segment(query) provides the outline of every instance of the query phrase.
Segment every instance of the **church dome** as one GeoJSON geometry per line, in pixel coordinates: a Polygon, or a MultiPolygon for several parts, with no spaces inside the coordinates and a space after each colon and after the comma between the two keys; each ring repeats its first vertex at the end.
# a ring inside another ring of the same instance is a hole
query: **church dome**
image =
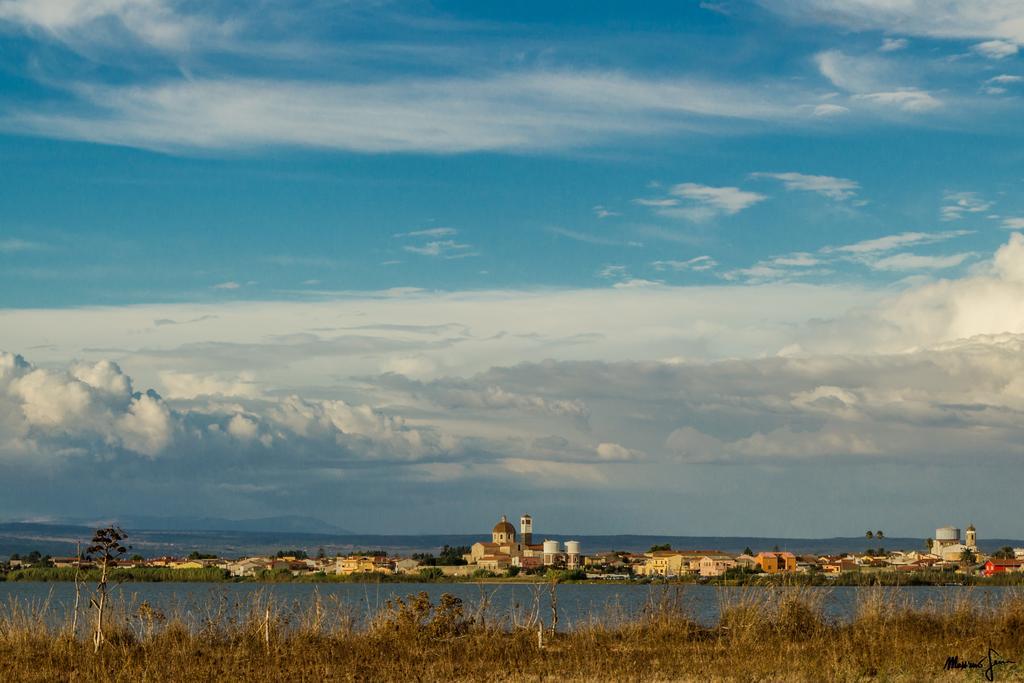
{"type": "Polygon", "coordinates": [[[508,522],[506,517],[502,516],[502,520],[495,525],[492,531],[493,534],[497,534],[502,533],[514,536],[515,532],[515,529],[512,524],[508,522]]]}

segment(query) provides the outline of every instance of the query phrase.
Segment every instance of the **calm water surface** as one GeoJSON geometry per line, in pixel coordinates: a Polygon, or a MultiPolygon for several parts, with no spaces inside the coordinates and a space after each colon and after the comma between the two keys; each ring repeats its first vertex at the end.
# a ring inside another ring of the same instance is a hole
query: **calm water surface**
{"type": "MultiPolygon", "coordinates": [[[[176,615],[190,623],[204,623],[210,620],[225,620],[264,610],[268,600],[286,620],[297,620],[319,600],[334,619],[348,618],[359,624],[378,612],[389,599],[425,591],[435,603],[443,592],[462,598],[469,611],[486,604],[486,618],[494,620],[521,618],[538,604],[540,616],[547,623],[551,616],[549,587],[518,584],[357,584],[351,583],[325,584],[165,583],[125,583],[113,589],[115,607],[133,614],[143,602],[168,615],[176,615]]],[[[652,603],[667,598],[681,600],[693,618],[708,626],[717,623],[722,605],[746,597],[793,589],[718,587],[701,585],[671,586],[569,584],[557,586],[559,626],[566,628],[593,620],[610,622],[635,616],[652,603]]],[[[794,589],[819,594],[826,617],[835,620],[849,619],[855,612],[858,601],[869,592],[881,592],[885,600],[894,604],[945,606],[964,599],[979,605],[995,604],[1020,590],[1012,587],[928,587],[883,588],[831,587],[794,589]]],[[[0,582],[0,613],[10,613],[14,603],[46,612],[51,623],[62,620],[74,603],[75,590],[73,583],[0,582]]],[[[82,605],[88,603],[88,589],[83,590],[82,605]]]]}

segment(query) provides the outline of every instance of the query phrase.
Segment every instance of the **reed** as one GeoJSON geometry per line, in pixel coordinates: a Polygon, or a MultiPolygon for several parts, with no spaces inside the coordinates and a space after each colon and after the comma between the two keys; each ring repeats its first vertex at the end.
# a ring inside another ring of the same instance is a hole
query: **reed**
{"type": "MultiPolygon", "coordinates": [[[[71,632],[72,613],[55,616],[52,603],[11,600],[0,606],[0,681],[314,680],[319,681],[465,680],[510,681],[571,680],[860,681],[978,680],[982,672],[946,671],[943,666],[950,655],[977,661],[992,647],[1005,659],[1024,659],[1024,594],[1010,593],[998,603],[986,604],[961,596],[915,607],[884,588],[865,588],[859,593],[856,612],[850,619],[835,622],[825,617],[826,592],[796,586],[766,589],[721,589],[719,623],[701,626],[691,615],[685,588],[654,590],[640,612],[628,612],[614,604],[556,633],[538,632],[550,618],[535,605],[512,605],[504,614],[483,588],[478,604],[466,604],[449,594],[432,603],[426,592],[386,602],[368,618],[351,604],[315,597],[300,604],[275,600],[269,593],[257,593],[241,601],[212,598],[204,610],[157,609],[129,598],[114,602],[106,616],[103,646],[95,654],[87,626],[71,632]]],[[[995,670],[995,680],[1024,680],[1024,667],[1003,664],[995,670]]]]}

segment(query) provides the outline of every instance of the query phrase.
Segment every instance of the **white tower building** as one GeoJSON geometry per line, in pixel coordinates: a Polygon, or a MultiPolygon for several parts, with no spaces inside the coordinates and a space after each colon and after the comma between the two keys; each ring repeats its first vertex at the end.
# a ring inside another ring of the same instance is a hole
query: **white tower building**
{"type": "Polygon", "coordinates": [[[532,519],[528,513],[521,516],[520,525],[520,539],[522,544],[526,546],[532,545],[533,541],[532,536],[532,519]]]}

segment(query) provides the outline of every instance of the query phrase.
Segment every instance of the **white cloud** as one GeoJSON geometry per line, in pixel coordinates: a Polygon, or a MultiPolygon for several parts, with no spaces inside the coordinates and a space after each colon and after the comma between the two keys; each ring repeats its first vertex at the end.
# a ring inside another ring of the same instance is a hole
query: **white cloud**
{"type": "Polygon", "coordinates": [[[906,112],[921,112],[933,110],[942,106],[942,102],[928,92],[914,88],[903,88],[898,90],[869,93],[855,95],[856,98],[870,103],[884,106],[893,107],[906,112]]]}
{"type": "Polygon", "coordinates": [[[457,230],[449,227],[438,227],[401,233],[397,233],[393,236],[397,238],[410,237],[432,237],[436,238],[453,236],[457,234],[457,230]]]}
{"type": "Polygon", "coordinates": [[[67,84],[76,101],[58,107],[9,111],[1,122],[4,129],[160,150],[233,149],[280,145],[369,152],[413,151],[435,153],[566,148],[589,145],[615,137],[684,132],[715,118],[733,127],[744,121],[798,121],[802,116],[798,106],[809,98],[788,84],[773,90],[773,100],[765,99],[763,88],[690,80],[652,80],[615,72],[513,72],[485,77],[398,79],[364,83],[265,80],[226,77],[117,85],[67,84]]]}
{"type": "Polygon", "coordinates": [[[837,50],[826,50],[815,55],[814,60],[821,74],[837,87],[849,92],[862,93],[878,90],[881,84],[890,82],[893,78],[891,66],[889,62],[876,56],[852,56],[837,50]]]}
{"type": "Polygon", "coordinates": [[[813,109],[813,115],[817,117],[830,117],[848,113],[850,111],[849,108],[839,105],[828,103],[816,105],[813,109]]]}
{"type": "Polygon", "coordinates": [[[618,216],[621,214],[619,213],[608,209],[602,205],[595,205],[592,210],[597,218],[601,219],[618,216]]]}
{"type": "Polygon", "coordinates": [[[661,208],[673,207],[677,206],[681,203],[678,199],[668,198],[651,199],[645,198],[638,198],[633,200],[634,203],[643,206],[661,208]]]}
{"type": "Polygon", "coordinates": [[[0,254],[5,254],[29,251],[38,251],[46,248],[46,244],[15,238],[0,239],[0,254]]]}
{"type": "MultiPolygon", "coordinates": [[[[667,217],[680,218],[698,222],[708,220],[720,215],[734,215],[766,199],[765,195],[729,186],[717,187],[688,182],[674,185],[669,190],[671,197],[663,199],[660,203],[654,204],[659,214],[667,217]],[[667,202],[675,201],[674,196],[683,200],[678,206],[667,202]]],[[[642,204],[651,205],[650,200],[635,200],[642,204]]]]}
{"type": "Polygon", "coordinates": [[[676,271],[703,271],[710,270],[716,267],[719,263],[713,258],[706,255],[702,255],[686,260],[659,260],[651,263],[652,267],[659,271],[671,270],[676,271]]]}
{"type": "Polygon", "coordinates": [[[1008,217],[1003,220],[1002,227],[1013,230],[1024,230],[1024,217],[1008,217]]]}
{"type": "Polygon", "coordinates": [[[882,52],[891,52],[905,49],[909,44],[907,40],[903,38],[889,38],[887,37],[883,39],[882,43],[878,49],[882,52]]]}
{"type": "Polygon", "coordinates": [[[987,78],[986,83],[995,84],[1005,84],[1018,83],[1024,81],[1024,77],[1017,75],[1002,74],[988,79],[987,78]]]}
{"type": "Polygon", "coordinates": [[[822,263],[821,259],[807,252],[796,252],[786,255],[772,258],[769,263],[780,266],[793,267],[810,267],[819,265],[822,263]]]}
{"type": "Polygon", "coordinates": [[[979,54],[990,59],[1003,59],[1007,57],[1015,56],[1018,52],[1018,47],[1016,43],[1003,40],[990,40],[975,45],[971,48],[979,54]]]}
{"type": "Polygon", "coordinates": [[[599,443],[595,450],[599,459],[603,461],[631,461],[642,457],[642,454],[634,450],[627,448],[616,443],[599,443]]]}
{"type": "Polygon", "coordinates": [[[936,256],[919,255],[910,253],[900,253],[870,261],[870,265],[874,270],[893,271],[934,270],[946,269],[960,265],[974,254],[964,253],[936,256]]]}
{"type": "Polygon", "coordinates": [[[453,240],[432,240],[419,245],[407,245],[403,246],[403,250],[412,253],[425,256],[439,257],[447,259],[455,259],[475,256],[478,254],[472,251],[472,245],[457,242],[453,240]]]}
{"type": "Polygon", "coordinates": [[[971,234],[971,231],[958,230],[931,233],[921,232],[907,232],[870,239],[847,245],[827,247],[822,249],[822,253],[842,253],[858,255],[869,254],[888,251],[913,245],[920,245],[936,243],[971,234]]]}
{"type": "Polygon", "coordinates": [[[828,24],[859,31],[884,31],[895,34],[945,39],[987,39],[1004,40],[1020,43],[1024,42],[1024,24],[1021,20],[1021,9],[1018,0],[987,0],[983,3],[972,0],[947,0],[941,3],[929,0],[813,0],[760,0],[760,4],[795,21],[828,24]]]}
{"type": "Polygon", "coordinates": [[[225,379],[215,375],[204,375],[192,373],[168,371],[161,371],[159,375],[160,380],[165,389],[165,395],[170,399],[194,399],[206,396],[235,397],[243,397],[252,398],[260,396],[261,392],[251,373],[241,373],[237,378],[225,379]]]}
{"type": "Polygon", "coordinates": [[[944,197],[945,204],[941,209],[942,220],[946,221],[957,220],[969,213],[981,213],[989,210],[992,206],[992,202],[982,199],[976,192],[945,192],[944,197]]]}
{"type": "Polygon", "coordinates": [[[811,175],[794,172],[777,173],[757,172],[750,175],[755,178],[768,178],[781,181],[787,190],[797,190],[814,192],[834,200],[840,201],[852,198],[860,188],[859,183],[850,179],[820,175],[811,175]]]}
{"type": "Polygon", "coordinates": [[[238,282],[232,281],[226,281],[211,286],[215,289],[228,290],[236,290],[242,287],[238,282]]]}
{"type": "Polygon", "coordinates": [[[161,0],[1,0],[0,5],[0,21],[16,24],[30,30],[42,30],[56,38],[72,45],[101,43],[118,44],[125,35],[141,43],[163,50],[184,51],[198,41],[214,37],[224,38],[230,34],[230,24],[220,24],[197,14],[184,14],[177,11],[178,2],[161,0]]]}

